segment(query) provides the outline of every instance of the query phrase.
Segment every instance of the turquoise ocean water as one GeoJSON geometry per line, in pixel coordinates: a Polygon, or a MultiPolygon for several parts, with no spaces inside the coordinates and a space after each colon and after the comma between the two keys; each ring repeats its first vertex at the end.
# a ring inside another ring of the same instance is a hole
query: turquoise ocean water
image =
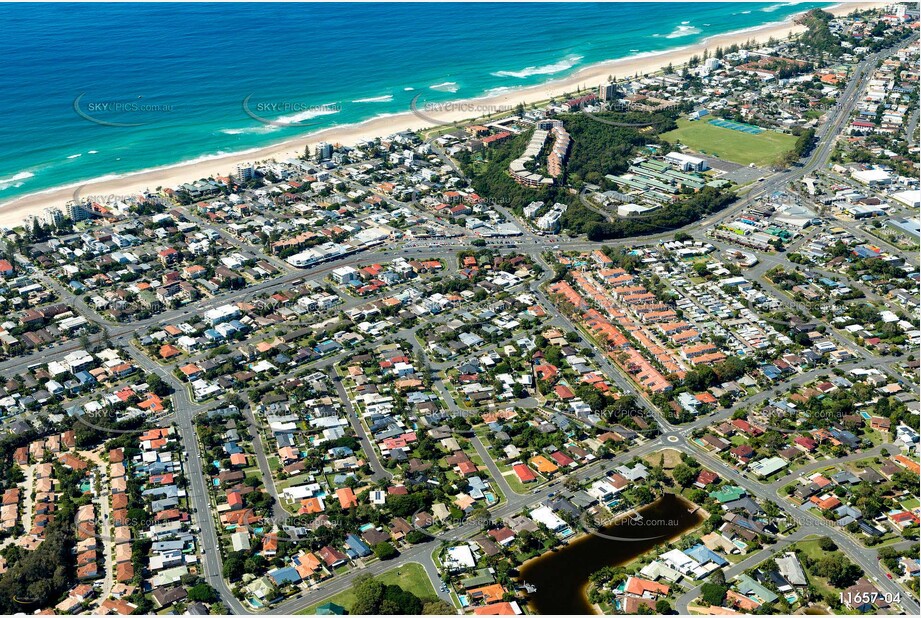
{"type": "Polygon", "coordinates": [[[718,34],[754,28],[825,3],[682,3],[488,4],[0,4],[4,35],[0,40],[4,68],[0,83],[0,201],[58,186],[257,148],[313,131],[407,111],[414,96],[419,104],[472,98],[558,79],[596,62],[684,47],[718,34]],[[251,114],[280,124],[260,123],[251,114]]]}

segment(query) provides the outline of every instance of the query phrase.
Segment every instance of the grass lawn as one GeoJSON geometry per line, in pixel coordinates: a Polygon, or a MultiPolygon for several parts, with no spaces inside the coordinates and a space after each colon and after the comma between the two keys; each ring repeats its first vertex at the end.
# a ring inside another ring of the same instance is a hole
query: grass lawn
{"type": "MultiPolygon", "coordinates": [[[[420,598],[432,598],[438,596],[421,565],[417,563],[407,563],[399,567],[375,576],[375,579],[386,585],[397,585],[404,590],[410,592],[420,598]]],[[[351,587],[333,596],[296,613],[310,615],[314,614],[318,606],[330,602],[349,609],[355,601],[355,596],[351,587]]]]}
{"type": "Polygon", "coordinates": [[[734,434],[730,439],[730,443],[735,446],[740,446],[748,444],[748,438],[741,434],[734,434]]]}
{"type": "Polygon", "coordinates": [[[649,454],[641,458],[652,466],[657,466],[661,462],[664,470],[671,470],[681,463],[681,453],[673,449],[666,449],[649,454]]]}
{"type": "Polygon", "coordinates": [[[815,560],[818,560],[825,556],[826,552],[821,549],[818,544],[819,542],[818,538],[809,538],[797,542],[792,546],[802,550],[803,554],[815,560]]]}
{"type": "Polygon", "coordinates": [[[731,564],[735,564],[744,560],[748,556],[741,554],[735,554],[729,553],[724,555],[725,559],[728,560],[731,564]]]}
{"type": "Polygon", "coordinates": [[[513,473],[509,475],[503,475],[503,477],[506,481],[512,491],[520,495],[529,493],[530,488],[520,481],[517,475],[513,473]]]}
{"type": "Polygon", "coordinates": [[[673,143],[678,142],[698,152],[711,155],[743,165],[753,163],[758,166],[765,166],[774,162],[779,156],[792,148],[796,141],[797,137],[768,130],[756,135],[712,125],[705,119],[691,122],[684,118],[677,120],[678,129],[661,134],[661,138],[673,143]]]}

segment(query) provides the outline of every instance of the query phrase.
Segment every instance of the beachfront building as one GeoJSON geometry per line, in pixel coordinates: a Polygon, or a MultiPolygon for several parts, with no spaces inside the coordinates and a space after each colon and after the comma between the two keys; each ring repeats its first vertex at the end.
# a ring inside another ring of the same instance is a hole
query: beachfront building
{"type": "Polygon", "coordinates": [[[75,222],[86,220],[92,218],[93,214],[91,210],[92,206],[88,204],[84,204],[73,199],[66,204],[68,218],[75,222]]]}
{"type": "Polygon", "coordinates": [[[56,228],[64,222],[65,218],[64,214],[60,209],[53,207],[48,207],[43,210],[41,217],[42,223],[56,228]]]}
{"type": "Polygon", "coordinates": [[[255,175],[255,171],[253,165],[241,164],[236,165],[236,171],[234,175],[234,180],[239,183],[244,183],[253,179],[255,175]]]}
{"type": "Polygon", "coordinates": [[[598,99],[603,102],[611,101],[616,99],[616,85],[612,83],[607,84],[603,84],[599,86],[598,99]]]}

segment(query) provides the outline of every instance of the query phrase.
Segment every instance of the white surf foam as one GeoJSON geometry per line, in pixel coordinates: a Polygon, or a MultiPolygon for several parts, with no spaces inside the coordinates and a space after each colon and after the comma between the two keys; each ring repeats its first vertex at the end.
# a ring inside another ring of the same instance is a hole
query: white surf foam
{"type": "Polygon", "coordinates": [[[536,75],[546,75],[553,74],[568,70],[578,64],[582,57],[573,55],[567,57],[560,61],[550,64],[539,66],[530,66],[517,71],[499,71],[491,73],[493,76],[502,77],[513,77],[521,79],[536,75]]]}
{"type": "Polygon", "coordinates": [[[352,101],[352,103],[374,103],[389,102],[393,100],[393,95],[383,95],[385,96],[372,97],[357,99],[352,101]]]}

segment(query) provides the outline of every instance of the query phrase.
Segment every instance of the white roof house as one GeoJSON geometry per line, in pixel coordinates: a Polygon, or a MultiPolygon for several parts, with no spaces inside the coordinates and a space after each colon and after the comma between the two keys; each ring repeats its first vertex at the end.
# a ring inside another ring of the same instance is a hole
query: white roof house
{"type": "Polygon", "coordinates": [[[530,518],[536,523],[545,525],[550,530],[555,532],[563,529],[567,526],[566,522],[559,517],[547,506],[542,506],[529,512],[530,518]]]}
{"type": "Polygon", "coordinates": [[[469,543],[448,548],[445,556],[444,565],[450,569],[457,570],[472,568],[476,567],[476,559],[469,543]]]}
{"type": "Polygon", "coordinates": [[[697,561],[678,549],[673,549],[661,555],[660,559],[664,561],[666,565],[686,575],[693,574],[700,566],[697,561]]]}
{"type": "Polygon", "coordinates": [[[250,544],[248,531],[242,531],[236,532],[231,535],[231,540],[234,551],[242,551],[250,549],[250,544]]]}

